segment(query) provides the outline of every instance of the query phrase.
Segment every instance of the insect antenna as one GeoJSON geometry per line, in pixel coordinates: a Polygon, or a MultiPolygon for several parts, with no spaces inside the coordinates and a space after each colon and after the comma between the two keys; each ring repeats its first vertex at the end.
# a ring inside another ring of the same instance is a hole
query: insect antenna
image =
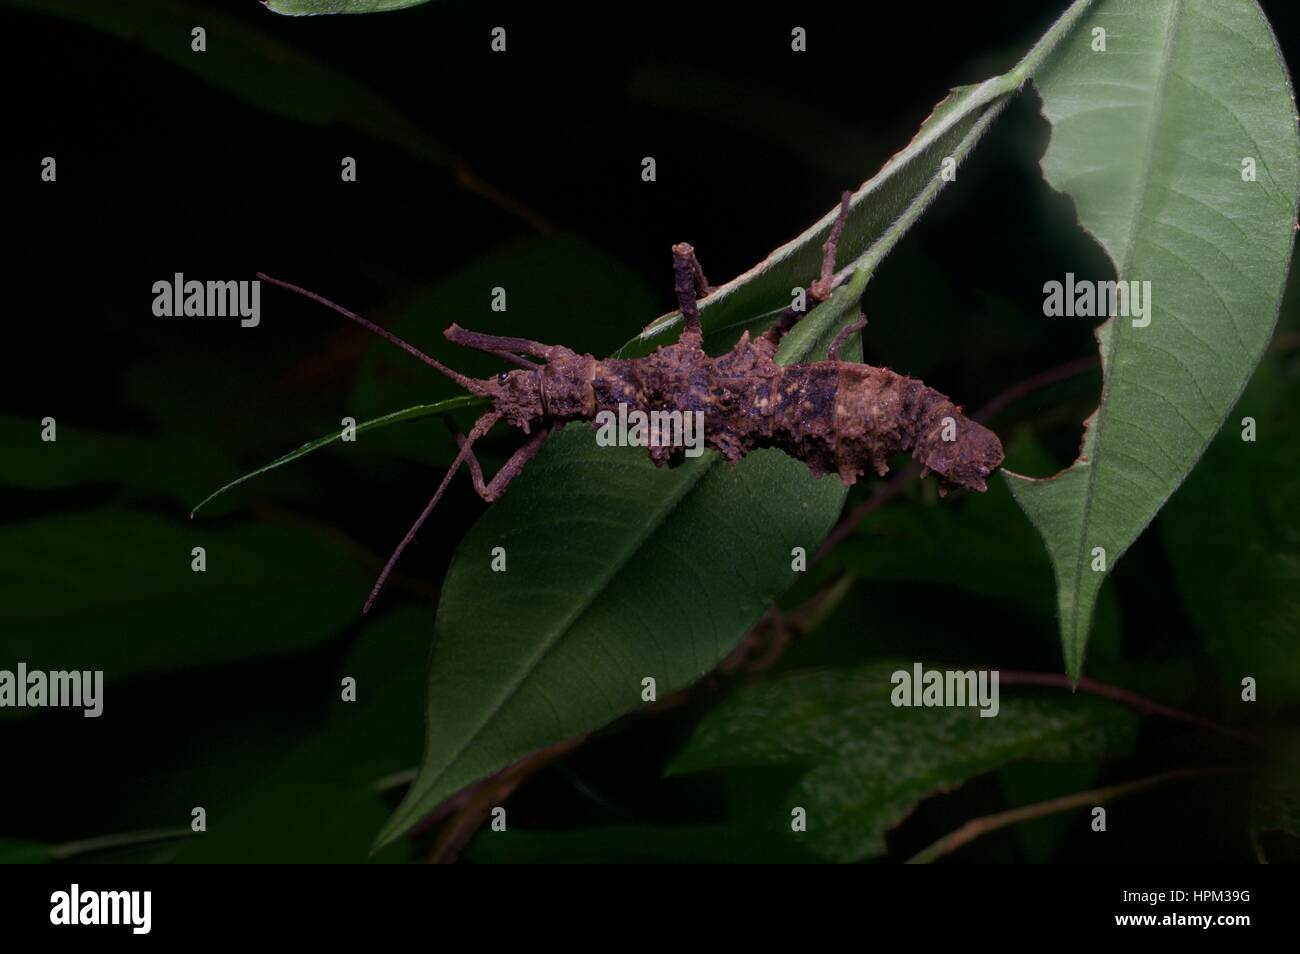
{"type": "Polygon", "coordinates": [[[464,388],[474,394],[485,394],[485,389],[482,383],[459,373],[444,365],[386,329],[325,298],[317,293],[285,281],[274,278],[262,272],[257,272],[259,279],[293,292],[325,306],[394,344],[451,379],[464,388]]]}
{"type": "Polygon", "coordinates": [[[403,551],[413,540],[420,528],[430,515],[448,486],[452,478],[469,456],[474,442],[486,433],[499,419],[497,412],[489,411],[477,420],[448,469],[434,495],[393,552],[384,566],[363,607],[363,613],[368,612],[403,551]]]}

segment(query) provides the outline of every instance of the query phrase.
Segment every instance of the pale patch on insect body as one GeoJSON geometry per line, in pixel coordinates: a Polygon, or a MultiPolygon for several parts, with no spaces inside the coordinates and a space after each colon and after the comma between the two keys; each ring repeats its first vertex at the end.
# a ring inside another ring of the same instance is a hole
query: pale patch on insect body
{"type": "Polygon", "coordinates": [[[650,447],[681,447],[686,458],[700,457],[704,449],[704,411],[689,411],[656,409],[647,412],[620,401],[617,412],[602,409],[595,416],[597,446],[605,447],[617,446],[650,447]]]}

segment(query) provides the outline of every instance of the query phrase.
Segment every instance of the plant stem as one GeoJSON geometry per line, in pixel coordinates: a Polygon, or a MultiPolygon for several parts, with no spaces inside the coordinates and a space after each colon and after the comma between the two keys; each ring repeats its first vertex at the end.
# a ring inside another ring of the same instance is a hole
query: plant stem
{"type": "Polygon", "coordinates": [[[176,839],[189,836],[192,832],[188,827],[150,829],[106,835],[75,841],[53,846],[47,852],[53,860],[64,860],[79,855],[160,841],[176,839]]]}
{"type": "Polygon", "coordinates": [[[1094,806],[1170,782],[1233,772],[1235,768],[1207,767],[1175,770],[1124,783],[1077,793],[970,820],[956,830],[934,842],[930,846],[908,859],[907,864],[928,864],[990,832],[1022,822],[1086,806],[1094,806]]]}
{"type": "Polygon", "coordinates": [[[1092,5],[1093,0],[1077,0],[1067,9],[1012,70],[998,79],[1010,84],[1005,91],[1009,92],[1019,89],[1038,69],[1065,35],[1069,33],[1092,5]]]}
{"type": "Polygon", "coordinates": [[[1000,685],[1019,685],[1044,686],[1082,691],[1132,708],[1145,715],[1154,715],[1222,733],[1259,745],[1259,740],[1251,734],[1222,725],[1205,717],[1173,708],[1126,689],[1085,677],[1074,684],[1064,673],[1052,673],[999,670],[1000,685]]]}

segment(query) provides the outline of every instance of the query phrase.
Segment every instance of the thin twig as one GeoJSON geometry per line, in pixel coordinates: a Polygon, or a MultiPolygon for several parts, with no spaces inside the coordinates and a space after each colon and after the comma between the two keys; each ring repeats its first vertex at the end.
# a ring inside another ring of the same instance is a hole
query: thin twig
{"type": "Polygon", "coordinates": [[[972,418],[982,423],[999,413],[1013,403],[1039,390],[1097,368],[1099,364],[1099,357],[1091,356],[1065,363],[1023,380],[1001,392],[984,405],[972,418]]]}
{"type": "MultiPolygon", "coordinates": [[[[1077,689],[1089,694],[1108,699],[1136,710],[1144,714],[1154,715],[1207,729],[1259,745],[1261,741],[1252,734],[1223,725],[1205,717],[1168,706],[1126,689],[1085,677],[1077,683],[1077,689]]],[[[1001,686],[1016,685],[1043,686],[1074,690],[1075,686],[1065,674],[1057,673],[999,670],[999,680],[1001,686]]]]}
{"type": "Polygon", "coordinates": [[[811,562],[816,563],[826,556],[831,550],[853,534],[865,519],[901,494],[912,480],[919,476],[922,467],[917,461],[910,461],[888,480],[874,486],[867,500],[858,505],[833,528],[813,555],[811,562]]]}
{"type": "Polygon", "coordinates": [[[48,849],[49,856],[55,860],[65,860],[79,855],[188,837],[193,833],[189,827],[147,829],[94,837],[52,846],[48,849]]]}
{"type": "Polygon", "coordinates": [[[501,806],[518,787],[544,767],[576,750],[586,740],[587,734],[557,743],[523,757],[501,771],[478,783],[458,795],[460,805],[440,830],[438,837],[426,860],[432,864],[454,863],[495,807],[501,806]]]}
{"type": "Polygon", "coordinates": [[[1240,771],[1237,767],[1206,767],[1176,770],[1129,782],[1077,793],[973,819],[908,859],[907,864],[928,864],[993,831],[1026,821],[1087,806],[1094,806],[1170,782],[1240,771]]]}

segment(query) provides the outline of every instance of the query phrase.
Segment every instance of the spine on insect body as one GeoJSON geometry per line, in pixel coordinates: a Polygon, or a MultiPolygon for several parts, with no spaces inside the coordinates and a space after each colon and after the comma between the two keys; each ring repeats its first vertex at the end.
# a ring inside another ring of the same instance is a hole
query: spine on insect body
{"type": "MultiPolygon", "coordinates": [[[[826,361],[786,366],[776,364],[768,350],[745,339],[730,352],[713,358],[696,349],[669,346],[641,359],[595,361],[590,367],[591,411],[617,413],[620,404],[645,412],[702,412],[705,444],[734,462],[756,448],[775,447],[805,462],[814,474],[835,473],[848,485],[870,471],[884,475],[889,457],[909,451],[926,469],[940,475],[943,486],[958,485],[984,491],[986,478],[1002,461],[1002,446],[995,434],[967,418],[946,396],[920,382],[885,369],[850,362],[826,361]]],[[[649,447],[652,459],[661,464],[679,457],[680,447],[649,447]]]]}

